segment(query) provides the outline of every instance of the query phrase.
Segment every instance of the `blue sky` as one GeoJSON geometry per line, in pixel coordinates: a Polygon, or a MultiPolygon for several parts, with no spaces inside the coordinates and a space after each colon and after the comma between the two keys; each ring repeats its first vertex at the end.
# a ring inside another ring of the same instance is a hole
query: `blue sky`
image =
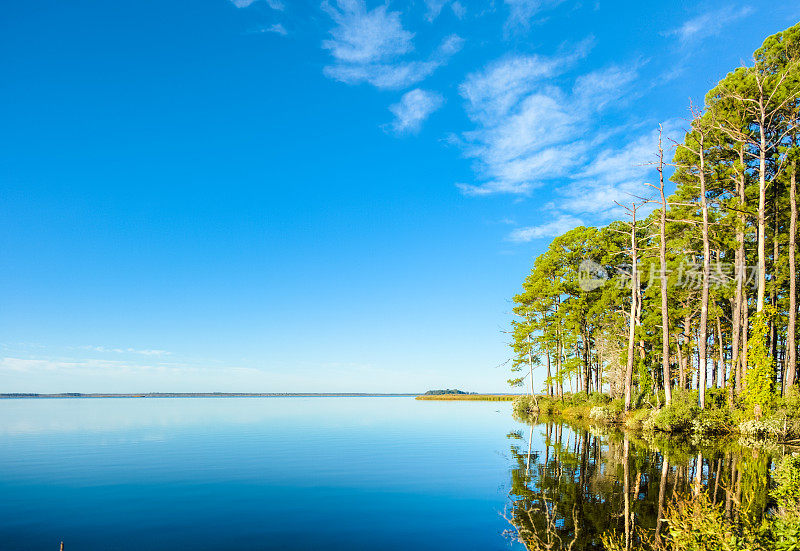
{"type": "Polygon", "coordinates": [[[517,0],[476,3],[458,0],[377,3],[356,1],[218,0],[164,2],[44,2],[9,3],[0,22],[2,132],[0,136],[0,392],[293,391],[412,392],[447,386],[479,391],[507,391],[504,368],[510,301],[537,255],[555,235],[579,224],[603,224],[617,216],[612,204],[647,182],[657,124],[679,138],[690,97],[698,101],[719,78],[745,61],[766,36],[798,22],[800,9],[785,2],[687,2],[662,4],[517,0]]]}

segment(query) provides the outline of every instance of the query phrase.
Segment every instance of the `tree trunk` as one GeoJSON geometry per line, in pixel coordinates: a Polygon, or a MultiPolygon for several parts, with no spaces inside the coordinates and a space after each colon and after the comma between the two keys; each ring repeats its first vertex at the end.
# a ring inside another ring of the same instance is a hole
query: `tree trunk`
{"type": "Polygon", "coordinates": [[[757,217],[758,229],[757,244],[758,282],[756,312],[759,313],[763,310],[766,284],[765,232],[766,174],[766,129],[763,123],[764,118],[763,113],[763,102],[761,106],[762,115],[761,120],[763,124],[759,124],[759,136],[760,140],[759,155],[759,200],[757,217]]]}
{"type": "Polygon", "coordinates": [[[623,484],[624,500],[624,509],[625,547],[627,551],[631,548],[632,538],[632,528],[630,524],[630,504],[629,459],[629,441],[627,433],[625,432],[623,446],[623,472],[624,480],[623,484]]]}
{"type": "Polygon", "coordinates": [[[741,387],[741,371],[740,367],[742,363],[741,347],[742,343],[740,339],[742,335],[743,308],[745,307],[744,292],[744,283],[746,279],[746,255],[744,243],[745,239],[746,215],[744,211],[746,203],[745,183],[746,183],[744,171],[745,163],[745,157],[744,144],[739,145],[739,162],[742,169],[738,174],[737,183],[737,191],[740,203],[736,233],[737,248],[735,254],[735,275],[736,285],[735,296],[732,307],[732,329],[731,370],[728,397],[728,403],[732,407],[734,399],[734,392],[737,396],[741,387]]]}
{"type": "Polygon", "coordinates": [[[737,382],[737,395],[745,388],[746,382],[748,348],[749,324],[749,307],[747,293],[745,292],[743,297],[742,314],[743,322],[742,333],[743,331],[742,353],[740,365],[739,379],[737,382]]]}
{"type": "Polygon", "coordinates": [[[530,389],[530,393],[532,397],[535,395],[534,388],[533,376],[532,345],[530,334],[528,336],[528,361],[529,369],[530,389]]]}
{"type": "Polygon", "coordinates": [[[685,360],[684,381],[683,389],[685,390],[690,386],[693,377],[692,370],[691,332],[691,316],[687,314],[684,318],[684,336],[686,348],[684,362],[685,360]]]}
{"type": "Polygon", "coordinates": [[[552,397],[553,393],[552,391],[551,370],[551,364],[550,353],[548,349],[545,349],[546,357],[546,361],[547,391],[547,395],[552,397]]]}
{"type": "Polygon", "coordinates": [[[563,349],[563,345],[561,337],[560,321],[557,330],[557,350],[556,367],[558,388],[559,392],[559,396],[563,403],[563,390],[564,386],[563,382],[562,359],[563,349]]]}
{"type": "Polygon", "coordinates": [[[679,339],[680,334],[676,336],[676,346],[678,358],[679,375],[678,386],[681,390],[685,389],[685,383],[686,379],[684,358],[682,352],[682,344],[679,339]]]}
{"type": "Polygon", "coordinates": [[[719,387],[723,389],[725,385],[726,369],[724,353],[724,349],[720,316],[717,316],[716,324],[717,326],[717,335],[719,359],[719,387]]]}
{"type": "Polygon", "coordinates": [[[796,179],[797,169],[796,160],[793,160],[791,168],[790,183],[790,208],[791,212],[789,234],[789,306],[786,344],[787,348],[785,392],[794,384],[796,373],[797,350],[796,343],[796,314],[797,310],[796,297],[796,242],[797,220],[796,185],[796,179]]]}
{"type": "Polygon", "coordinates": [[[699,404],[701,409],[705,409],[705,398],[707,363],[707,351],[708,333],[707,329],[708,317],[710,266],[709,215],[706,193],[705,161],[704,150],[704,136],[702,128],[697,130],[700,136],[699,147],[699,158],[700,162],[699,171],[700,195],[702,219],[703,263],[701,305],[700,320],[698,340],[699,371],[698,378],[699,404]]]}
{"type": "Polygon", "coordinates": [[[589,349],[588,328],[584,326],[583,329],[583,361],[584,365],[583,382],[585,394],[589,396],[590,390],[590,368],[589,349]]]}
{"type": "MultiPolygon", "coordinates": [[[[778,378],[782,371],[778,355],[778,336],[777,325],[775,316],[771,316],[769,322],[769,348],[772,360],[775,386],[776,389],[782,389],[778,384],[778,378]]],[[[772,273],[776,275],[778,272],[779,248],[778,237],[778,219],[777,196],[776,185],[773,185],[773,217],[773,251],[771,269],[772,273]]],[[[773,308],[777,308],[777,286],[773,280],[772,287],[770,291],[770,303],[773,308]]]]}
{"type": "Polygon", "coordinates": [[[666,454],[662,452],[662,464],[659,488],[658,509],[656,531],[655,535],[657,542],[661,543],[661,531],[663,515],[663,511],[667,478],[669,471],[669,465],[666,454]]]}
{"type": "Polygon", "coordinates": [[[628,353],[625,380],[625,396],[624,407],[627,412],[631,409],[631,401],[634,358],[635,336],[635,325],[637,308],[638,290],[637,256],[636,223],[636,208],[634,204],[632,211],[631,238],[631,302],[629,326],[628,353]]]}
{"type": "Polygon", "coordinates": [[[660,242],[659,251],[660,273],[660,284],[662,319],[662,360],[663,382],[665,393],[666,405],[670,404],[672,399],[669,357],[669,321],[668,298],[668,285],[666,251],[666,243],[667,203],[664,190],[663,159],[663,149],[661,141],[661,127],[659,127],[659,162],[658,167],[662,208],[660,215],[660,242]]]}

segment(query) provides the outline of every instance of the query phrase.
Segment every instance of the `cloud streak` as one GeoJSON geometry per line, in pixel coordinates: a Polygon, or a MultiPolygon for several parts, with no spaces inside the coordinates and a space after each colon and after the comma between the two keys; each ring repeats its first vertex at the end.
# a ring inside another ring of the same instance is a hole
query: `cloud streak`
{"type": "Polygon", "coordinates": [[[727,26],[753,13],[753,9],[747,5],[738,9],[728,7],[717,10],[710,11],[688,20],[684,24],[677,28],[662,33],[662,35],[669,37],[675,37],[685,46],[719,34],[727,26]]]}
{"type": "Polygon", "coordinates": [[[381,89],[402,89],[421,82],[449,60],[463,46],[463,39],[456,35],[447,36],[427,60],[409,60],[405,57],[414,51],[413,39],[415,34],[403,28],[399,12],[391,11],[384,4],[368,11],[364,0],[337,0],[335,6],[326,0],[321,7],[337,25],[330,30],[330,38],[323,41],[322,47],[330,52],[335,62],[323,69],[324,74],[330,78],[349,84],[367,83],[381,89]]]}
{"type": "Polygon", "coordinates": [[[395,118],[391,126],[392,131],[398,134],[415,133],[419,131],[423,123],[429,116],[443,105],[444,101],[443,97],[437,93],[417,88],[408,92],[402,96],[400,102],[394,104],[389,107],[395,118]]]}
{"type": "Polygon", "coordinates": [[[509,13],[505,26],[506,33],[527,30],[534,16],[543,11],[557,6],[563,2],[563,0],[505,0],[504,4],[508,7],[509,13]]]}
{"type": "Polygon", "coordinates": [[[127,348],[114,348],[102,346],[93,346],[82,346],[77,348],[85,350],[101,353],[128,354],[133,354],[147,356],[161,356],[170,355],[171,353],[165,350],[153,349],[137,349],[129,347],[127,348]]]}
{"type": "Polygon", "coordinates": [[[475,129],[462,133],[456,140],[462,145],[465,155],[473,160],[480,184],[459,184],[461,191],[469,195],[483,195],[504,193],[524,195],[554,178],[562,178],[582,167],[594,145],[589,137],[602,111],[626,94],[637,75],[637,66],[611,66],[576,77],[571,88],[556,85],[551,82],[563,74],[589,50],[588,44],[572,54],[552,58],[537,56],[511,56],[491,63],[483,70],[469,75],[459,88],[468,116],[476,125],[475,129]]]}
{"type": "Polygon", "coordinates": [[[552,221],[539,225],[518,228],[512,231],[508,236],[508,240],[513,242],[522,243],[529,242],[535,239],[549,237],[554,237],[562,234],[575,227],[583,225],[583,221],[579,218],[569,215],[562,215],[552,221]]]}

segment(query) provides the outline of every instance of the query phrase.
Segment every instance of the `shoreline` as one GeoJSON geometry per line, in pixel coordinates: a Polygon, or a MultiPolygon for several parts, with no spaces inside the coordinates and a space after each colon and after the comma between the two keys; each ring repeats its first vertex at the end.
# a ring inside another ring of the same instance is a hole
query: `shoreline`
{"type": "Polygon", "coordinates": [[[618,411],[609,404],[586,401],[574,403],[574,395],[566,395],[563,401],[557,397],[523,395],[514,402],[514,416],[560,420],[569,424],[585,424],[618,429],[624,432],[664,435],[668,437],[708,437],[712,438],[741,437],[757,441],[768,441],[783,445],[800,446],[800,439],[796,422],[785,415],[780,420],[776,413],[759,420],[742,416],[743,412],[738,411],[738,419],[728,411],[724,420],[704,419],[704,415],[715,415],[719,410],[710,409],[684,412],[673,426],[658,426],[659,413],[669,408],[644,407],[627,411],[618,411]]]}
{"type": "Polygon", "coordinates": [[[291,397],[416,397],[416,393],[232,393],[213,392],[209,393],[8,393],[0,394],[0,400],[21,399],[95,399],[107,398],[109,399],[120,398],[132,399],[139,398],[261,398],[268,397],[272,398],[291,397]]]}

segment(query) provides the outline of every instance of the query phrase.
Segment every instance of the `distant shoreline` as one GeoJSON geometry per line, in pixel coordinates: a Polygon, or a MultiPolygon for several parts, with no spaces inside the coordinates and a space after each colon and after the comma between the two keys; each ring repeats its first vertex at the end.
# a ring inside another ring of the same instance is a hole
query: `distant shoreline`
{"type": "Polygon", "coordinates": [[[281,397],[416,397],[417,393],[231,393],[214,392],[210,393],[130,393],[124,394],[104,393],[0,393],[0,399],[52,399],[103,398],[240,398],[281,397]]]}
{"type": "Polygon", "coordinates": [[[458,401],[512,401],[521,395],[513,394],[470,394],[465,393],[461,394],[426,394],[416,396],[416,400],[427,400],[458,401]]]}

